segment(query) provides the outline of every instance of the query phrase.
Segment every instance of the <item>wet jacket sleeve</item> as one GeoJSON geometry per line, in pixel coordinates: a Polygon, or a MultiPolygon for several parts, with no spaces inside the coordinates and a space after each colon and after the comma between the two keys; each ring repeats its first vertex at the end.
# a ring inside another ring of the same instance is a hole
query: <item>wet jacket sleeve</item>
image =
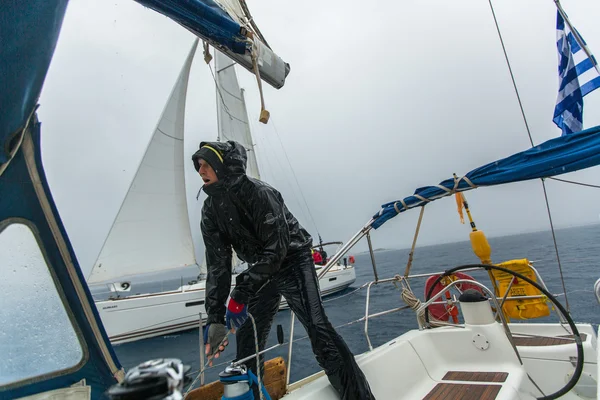
{"type": "Polygon", "coordinates": [[[211,214],[203,210],[201,223],[201,227],[205,248],[207,271],[205,303],[206,310],[208,314],[207,324],[214,323],[225,323],[225,303],[231,288],[231,277],[232,255],[231,246],[213,221],[211,214]]]}
{"type": "Polygon", "coordinates": [[[236,287],[230,296],[238,302],[248,305],[248,299],[264,286],[274,274],[278,272],[282,262],[286,256],[290,240],[289,228],[287,223],[283,199],[279,193],[269,188],[261,188],[251,200],[252,204],[249,212],[253,221],[257,240],[261,243],[261,251],[254,258],[258,261],[236,278],[236,287]]]}

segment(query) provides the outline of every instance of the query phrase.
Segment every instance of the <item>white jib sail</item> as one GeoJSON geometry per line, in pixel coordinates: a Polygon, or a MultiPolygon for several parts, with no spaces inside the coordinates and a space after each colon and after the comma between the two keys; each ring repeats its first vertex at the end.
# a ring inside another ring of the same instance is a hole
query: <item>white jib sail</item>
{"type": "Polygon", "coordinates": [[[184,174],[184,128],[185,106],[189,75],[198,40],[196,40],[185,62],[129,189],[93,268],[87,279],[88,284],[110,280],[130,275],[162,271],[196,264],[193,243],[189,223],[184,174]]]}

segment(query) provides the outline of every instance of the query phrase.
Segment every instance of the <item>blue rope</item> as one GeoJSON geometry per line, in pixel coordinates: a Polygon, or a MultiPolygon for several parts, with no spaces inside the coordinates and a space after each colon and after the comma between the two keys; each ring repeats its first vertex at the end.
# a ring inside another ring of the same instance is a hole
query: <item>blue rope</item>
{"type": "MultiPolygon", "coordinates": [[[[252,383],[257,385],[258,387],[258,380],[255,374],[250,370],[248,370],[248,376],[249,376],[252,383]]],[[[260,389],[262,392],[265,400],[271,400],[270,396],[267,391],[265,386],[263,384],[260,388],[260,389]]]]}
{"type": "MultiPolygon", "coordinates": [[[[251,386],[258,385],[258,380],[255,374],[250,370],[248,370],[247,375],[243,375],[229,378],[221,379],[221,381],[237,381],[246,380],[246,378],[250,382],[251,386]]],[[[221,400],[255,400],[254,395],[252,390],[248,390],[247,392],[239,396],[233,397],[227,397],[223,396],[221,400]]],[[[263,384],[260,388],[263,394],[265,400],[271,400],[270,396],[267,391],[263,384]]]]}

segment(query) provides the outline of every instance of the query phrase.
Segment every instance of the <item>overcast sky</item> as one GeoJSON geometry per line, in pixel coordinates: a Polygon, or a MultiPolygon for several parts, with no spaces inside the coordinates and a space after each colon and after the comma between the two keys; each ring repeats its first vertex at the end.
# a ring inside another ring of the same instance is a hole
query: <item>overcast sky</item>
{"type": "MultiPolygon", "coordinates": [[[[253,16],[272,48],[292,67],[285,86],[280,91],[266,86],[265,100],[272,117],[267,127],[258,124],[259,104],[254,77],[242,68],[238,70],[239,83],[247,90],[246,97],[263,178],[281,191],[291,209],[315,238],[318,229],[324,240],[348,240],[385,202],[406,197],[418,187],[429,185],[530,147],[487,0],[390,1],[371,3],[336,0],[314,1],[263,0],[248,2],[253,16]],[[291,163],[317,226],[311,221],[290,168],[291,163]]],[[[84,273],[90,271],[134,175],[147,144],[195,37],[172,21],[130,0],[71,0],[40,101],[39,115],[43,125],[43,157],[50,185],[84,273]]],[[[506,0],[493,2],[535,144],[561,134],[551,120],[557,93],[556,10],[552,0],[506,0]]],[[[479,227],[491,236],[549,228],[540,181],[470,191],[466,194],[479,227]]],[[[192,70],[186,116],[186,160],[201,141],[216,139],[215,92],[211,74],[198,51],[192,70]]],[[[555,224],[565,226],[600,222],[600,190],[547,182],[555,224]]],[[[452,199],[427,206],[419,244],[467,240],[469,228],[460,224],[452,199]]],[[[564,8],[593,51],[600,53],[600,1],[562,0],[564,8]]],[[[399,216],[373,234],[375,247],[410,247],[418,210],[399,216]]],[[[194,198],[201,184],[190,161],[186,173],[192,230],[198,243],[200,205],[194,198]]],[[[600,90],[585,97],[584,128],[600,124],[600,90]]],[[[600,185],[598,168],[564,177],[600,185]]]]}

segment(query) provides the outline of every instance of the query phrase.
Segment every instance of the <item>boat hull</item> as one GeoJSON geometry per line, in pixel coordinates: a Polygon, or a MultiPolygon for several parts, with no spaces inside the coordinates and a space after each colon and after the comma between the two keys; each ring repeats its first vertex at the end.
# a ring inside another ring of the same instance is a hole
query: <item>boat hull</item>
{"type": "MultiPolygon", "coordinates": [[[[95,303],[106,331],[112,344],[119,344],[157,336],[165,335],[199,327],[200,313],[205,321],[207,315],[204,304],[205,292],[205,281],[194,284],[183,286],[177,290],[150,294],[137,295],[101,301],[95,303]]],[[[354,267],[335,267],[326,274],[320,281],[320,288],[322,296],[330,295],[345,289],[355,281],[356,277],[354,267]]],[[[280,309],[288,308],[287,303],[283,299],[280,309]]],[[[236,284],[234,279],[232,285],[236,284]]]]}

